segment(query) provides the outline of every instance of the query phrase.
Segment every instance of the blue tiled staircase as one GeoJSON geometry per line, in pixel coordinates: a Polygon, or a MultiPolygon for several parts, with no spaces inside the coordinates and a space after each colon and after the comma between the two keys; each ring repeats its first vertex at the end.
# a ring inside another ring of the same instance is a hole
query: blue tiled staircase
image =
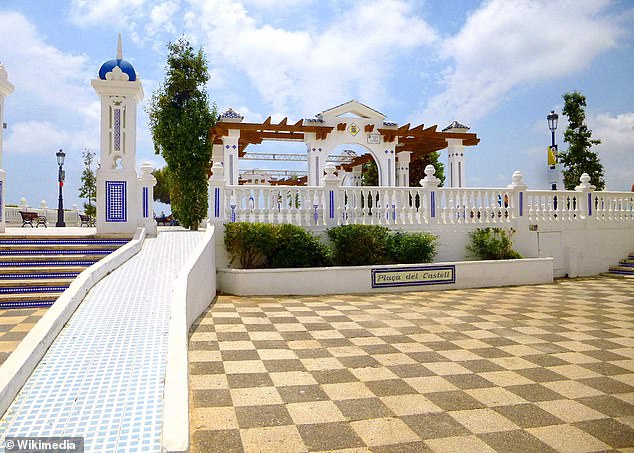
{"type": "Polygon", "coordinates": [[[24,237],[2,235],[0,239],[0,308],[17,308],[51,306],[80,272],[126,243],[128,239],[119,239],[99,238],[92,236],[71,237],[51,236],[24,237]]]}
{"type": "Polygon", "coordinates": [[[627,259],[623,260],[616,266],[611,266],[608,273],[614,276],[634,277],[634,252],[631,252],[627,259]]]}

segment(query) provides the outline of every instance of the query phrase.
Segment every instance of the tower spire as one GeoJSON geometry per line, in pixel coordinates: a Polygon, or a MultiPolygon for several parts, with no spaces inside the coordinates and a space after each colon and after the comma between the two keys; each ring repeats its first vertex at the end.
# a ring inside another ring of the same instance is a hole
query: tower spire
{"type": "Polygon", "coordinates": [[[118,40],[117,53],[116,58],[119,60],[123,59],[122,46],[122,42],[121,33],[119,33],[118,36],[118,40]]]}

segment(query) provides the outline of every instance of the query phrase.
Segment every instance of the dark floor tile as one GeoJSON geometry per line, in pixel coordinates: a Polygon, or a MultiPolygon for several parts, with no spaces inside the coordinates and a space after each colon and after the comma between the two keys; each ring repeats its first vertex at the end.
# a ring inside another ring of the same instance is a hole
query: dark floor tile
{"type": "Polygon", "coordinates": [[[255,360],[259,360],[260,358],[258,354],[257,350],[226,350],[221,352],[221,356],[223,361],[236,361],[255,360]]]}
{"type": "Polygon", "coordinates": [[[228,382],[230,388],[238,388],[261,387],[266,387],[273,386],[273,383],[268,373],[240,373],[238,374],[227,374],[227,378],[228,382]]]}
{"type": "Polygon", "coordinates": [[[613,448],[623,448],[634,447],[634,429],[613,419],[602,419],[582,422],[575,424],[577,427],[590,434],[613,448]]]}
{"type": "Polygon", "coordinates": [[[251,339],[248,332],[216,332],[216,336],[219,342],[228,341],[250,341],[251,339]]]}
{"type": "Polygon", "coordinates": [[[451,411],[475,409],[487,407],[485,405],[460,389],[455,391],[451,391],[427,393],[424,396],[445,411],[451,411]]]}
{"type": "Polygon", "coordinates": [[[215,328],[214,324],[200,324],[193,327],[190,329],[190,333],[201,332],[205,333],[206,332],[215,332],[215,328]]]}
{"type": "Polygon", "coordinates": [[[335,403],[345,417],[351,420],[359,420],[389,417],[393,417],[396,415],[378,398],[362,398],[360,399],[355,399],[335,401],[335,403]]]}
{"type": "Polygon", "coordinates": [[[340,329],[339,332],[344,336],[347,338],[355,338],[372,337],[373,335],[368,331],[364,329],[340,329]]]}
{"type": "Polygon", "coordinates": [[[461,349],[460,346],[457,345],[449,341],[436,341],[438,342],[434,342],[424,343],[424,345],[434,351],[445,351],[461,349]]]}
{"type": "Polygon", "coordinates": [[[463,390],[467,389],[484,388],[493,387],[496,385],[482,377],[477,374],[460,374],[458,375],[452,375],[444,376],[444,380],[445,379],[450,382],[454,385],[463,390]]]}
{"type": "Polygon", "coordinates": [[[361,439],[347,422],[338,422],[336,423],[312,424],[300,425],[297,427],[304,442],[309,451],[324,451],[360,447],[365,445],[361,439]]]}
{"type": "Polygon", "coordinates": [[[510,357],[513,355],[503,350],[493,347],[489,348],[482,348],[472,349],[469,351],[481,357],[486,358],[495,358],[510,357]]]}
{"type": "Polygon", "coordinates": [[[520,427],[525,429],[543,426],[556,425],[566,423],[544,410],[533,404],[519,404],[517,405],[496,407],[495,410],[513,422],[520,427]]]}
{"type": "Polygon", "coordinates": [[[422,441],[417,442],[403,443],[400,444],[388,445],[373,447],[369,450],[373,453],[425,453],[433,451],[422,441]]]}
{"type": "Polygon", "coordinates": [[[245,324],[245,327],[248,332],[273,332],[277,330],[273,324],[245,324]]]}
{"type": "Polygon", "coordinates": [[[392,353],[396,353],[401,352],[395,348],[391,345],[386,343],[386,344],[369,345],[359,346],[363,351],[370,355],[388,354],[392,353]]]}
{"type": "Polygon", "coordinates": [[[10,354],[10,352],[0,352],[0,365],[5,362],[8,357],[10,354]]]}
{"type": "Polygon", "coordinates": [[[390,380],[382,380],[366,382],[365,385],[376,395],[380,397],[387,396],[413,394],[419,393],[415,389],[401,379],[392,379],[390,380]]]}
{"type": "Polygon", "coordinates": [[[298,359],[281,359],[277,360],[263,360],[263,363],[268,372],[274,372],[297,371],[305,371],[305,368],[302,362],[298,359]]]}
{"type": "Polygon", "coordinates": [[[514,372],[523,376],[533,381],[538,383],[543,382],[547,382],[558,381],[567,379],[566,377],[552,371],[546,368],[527,368],[525,369],[515,370],[514,372]]]}
{"type": "Polygon", "coordinates": [[[243,323],[241,318],[237,317],[214,317],[213,320],[214,324],[218,326],[219,325],[234,325],[241,324],[243,323]]]}
{"type": "Polygon", "coordinates": [[[14,324],[0,324],[0,332],[7,332],[17,326],[14,324]]]}
{"type": "Polygon", "coordinates": [[[192,399],[194,407],[211,407],[232,406],[233,403],[229,389],[201,389],[192,391],[192,399]]]}
{"type": "Polygon", "coordinates": [[[358,380],[349,370],[345,369],[336,369],[332,370],[327,370],[315,371],[311,372],[312,376],[316,379],[318,383],[323,384],[341,383],[352,382],[357,382],[358,380]]]}
{"type": "Polygon", "coordinates": [[[527,384],[525,385],[515,385],[506,387],[507,390],[523,398],[528,401],[534,402],[556,400],[563,398],[560,394],[539,384],[527,384]]]}
{"type": "Polygon", "coordinates": [[[591,363],[580,365],[585,368],[600,374],[604,376],[614,376],[631,373],[632,371],[618,366],[610,363],[602,362],[595,363],[591,363]]]}
{"type": "Polygon", "coordinates": [[[0,335],[0,341],[19,341],[23,339],[27,334],[29,332],[6,332],[1,334],[0,335]]]}
{"type": "Polygon", "coordinates": [[[576,399],[581,403],[598,411],[610,417],[625,417],[634,415],[634,405],[625,402],[619,399],[609,395],[602,395],[596,396],[576,399]]]}
{"type": "Polygon", "coordinates": [[[527,432],[522,430],[507,431],[481,434],[477,436],[499,453],[514,453],[521,452],[556,453],[556,451],[552,448],[527,432]]]}
{"type": "Polygon", "coordinates": [[[526,356],[522,358],[533,363],[541,367],[548,367],[564,365],[568,365],[569,363],[559,358],[549,354],[539,354],[526,356]]]}
{"type": "Polygon", "coordinates": [[[314,339],[310,332],[304,331],[291,331],[289,332],[279,332],[283,339],[287,341],[306,340],[310,340],[314,339]]]}
{"type": "Polygon", "coordinates": [[[615,379],[608,377],[597,377],[595,378],[579,379],[578,382],[580,382],[604,393],[609,394],[634,393],[634,387],[633,387],[615,379]]]}
{"type": "Polygon", "coordinates": [[[439,413],[435,414],[429,414],[405,416],[400,418],[423,440],[472,434],[469,430],[459,423],[446,413],[439,413]]]}
{"type": "Polygon", "coordinates": [[[194,351],[203,351],[207,350],[212,351],[219,351],[219,346],[217,341],[190,341],[189,346],[189,350],[194,351]]]}
{"type": "Polygon", "coordinates": [[[192,453],[225,453],[229,452],[241,453],[244,451],[239,430],[198,430],[193,432],[192,441],[192,453]]]}
{"type": "Polygon", "coordinates": [[[358,368],[375,367],[379,367],[382,365],[375,359],[369,355],[361,355],[363,356],[358,356],[338,357],[339,362],[341,362],[344,367],[349,368],[358,368]]]}
{"type": "Polygon", "coordinates": [[[251,340],[256,349],[287,349],[288,345],[286,341],[282,340],[251,340]]]}
{"type": "Polygon", "coordinates": [[[387,343],[392,345],[409,343],[413,343],[416,341],[415,340],[405,335],[390,335],[386,336],[382,335],[378,337],[380,338],[387,343]]]}
{"type": "Polygon", "coordinates": [[[297,386],[286,386],[276,387],[284,403],[292,403],[329,400],[328,396],[319,385],[301,385],[297,386]]]}
{"type": "Polygon", "coordinates": [[[487,372],[498,371],[503,371],[506,369],[488,360],[484,359],[479,360],[472,360],[461,362],[459,364],[466,368],[475,373],[487,372]]]}
{"type": "Polygon", "coordinates": [[[313,349],[296,349],[295,352],[299,359],[318,358],[333,357],[331,353],[325,348],[317,348],[313,349]]]}
{"type": "Polygon", "coordinates": [[[236,416],[240,429],[275,426],[291,425],[294,423],[284,404],[277,404],[275,405],[241,406],[235,407],[236,416]]]}
{"type": "Polygon", "coordinates": [[[332,339],[319,339],[318,341],[321,345],[324,348],[341,347],[354,346],[354,345],[349,339],[345,338],[336,338],[332,339]]]}
{"type": "Polygon", "coordinates": [[[391,366],[386,367],[399,377],[402,378],[421,377],[434,375],[434,373],[432,372],[422,364],[417,363],[415,364],[410,364],[391,366]]]}
{"type": "Polygon", "coordinates": [[[191,362],[190,365],[190,374],[194,375],[217,374],[221,374],[225,372],[223,362],[191,362]]]}
{"type": "Polygon", "coordinates": [[[407,354],[409,357],[421,364],[428,363],[442,362],[446,362],[447,358],[435,352],[412,352],[407,354]]]}

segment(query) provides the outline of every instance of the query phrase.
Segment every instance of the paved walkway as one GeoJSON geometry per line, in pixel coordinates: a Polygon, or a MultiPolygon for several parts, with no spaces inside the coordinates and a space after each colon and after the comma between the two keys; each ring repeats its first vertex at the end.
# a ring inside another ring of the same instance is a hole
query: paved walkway
{"type": "Polygon", "coordinates": [[[600,278],[558,281],[551,285],[490,289],[347,296],[244,298],[223,296],[196,322],[190,337],[191,438],[193,452],[285,452],[326,451],[367,452],[541,452],[634,451],[634,286],[631,280],[600,278]]]}
{"type": "Polygon", "coordinates": [[[48,307],[43,308],[5,309],[0,309],[0,366],[7,358],[17,347],[20,342],[47,311],[48,307]]]}
{"type": "Polygon", "coordinates": [[[202,237],[203,233],[181,232],[164,232],[154,239],[146,239],[142,251],[92,289],[64,328],[0,422],[0,439],[6,435],[19,436],[85,436],[86,451],[160,451],[163,385],[166,357],[169,300],[173,279],[202,237]]]}

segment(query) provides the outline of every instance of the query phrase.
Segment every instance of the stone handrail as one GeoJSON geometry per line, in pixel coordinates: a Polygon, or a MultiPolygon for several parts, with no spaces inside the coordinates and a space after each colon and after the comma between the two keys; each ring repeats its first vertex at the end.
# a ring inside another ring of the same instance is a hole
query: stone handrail
{"type": "MultiPolygon", "coordinates": [[[[22,226],[22,219],[19,213],[21,211],[35,212],[39,215],[47,216],[47,224],[50,226],[55,224],[57,220],[58,210],[44,206],[39,207],[29,206],[25,204],[22,204],[18,206],[5,206],[5,221],[8,226],[22,226]]],[[[75,208],[76,209],[64,209],[64,219],[66,226],[71,227],[80,226],[81,222],[78,214],[82,212],[75,208]]]]}

